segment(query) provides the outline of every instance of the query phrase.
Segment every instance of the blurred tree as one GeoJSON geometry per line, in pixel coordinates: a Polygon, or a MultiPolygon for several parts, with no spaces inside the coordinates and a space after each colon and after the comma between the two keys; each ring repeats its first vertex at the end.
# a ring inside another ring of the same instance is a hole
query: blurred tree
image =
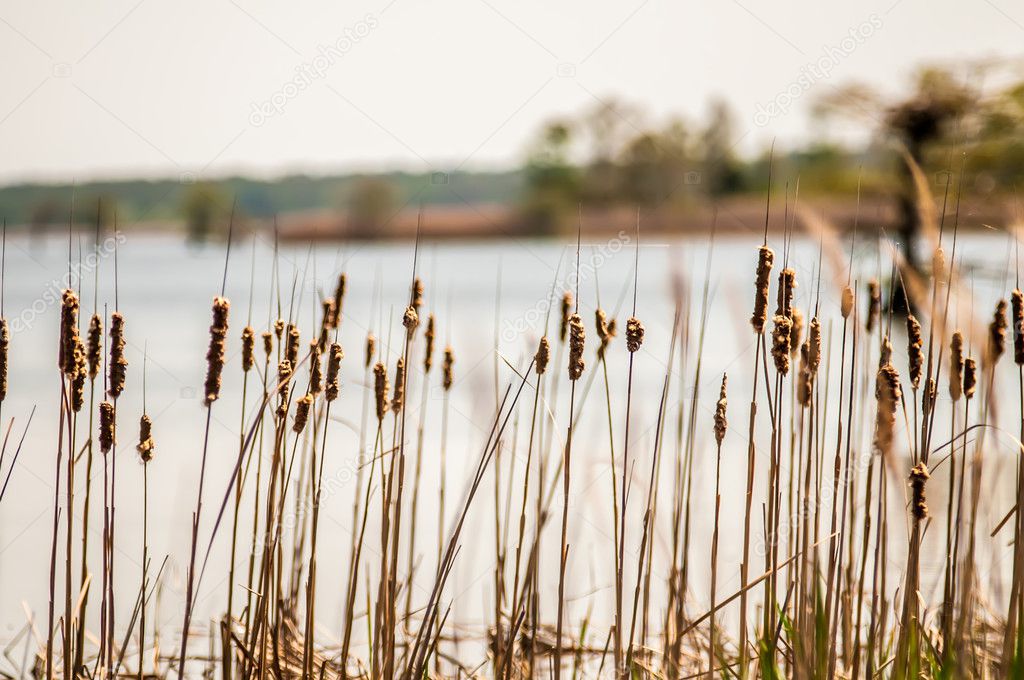
{"type": "Polygon", "coordinates": [[[629,203],[651,207],[684,202],[691,187],[698,188],[700,176],[694,169],[695,165],[688,150],[689,137],[682,122],[675,119],[663,130],[640,133],[627,142],[619,160],[620,185],[616,196],[629,203]]]}
{"type": "Polygon", "coordinates": [[[581,118],[580,127],[586,154],[583,184],[583,201],[591,205],[604,206],[616,203],[621,185],[621,169],[617,161],[620,153],[636,136],[648,134],[636,123],[639,113],[635,108],[615,99],[601,101],[581,118]]]}
{"type": "Polygon", "coordinates": [[[193,244],[201,244],[208,240],[217,228],[218,221],[222,220],[228,203],[227,199],[219,185],[208,182],[199,182],[187,185],[182,197],[182,211],[185,221],[187,239],[193,244]]]}
{"type": "Polygon", "coordinates": [[[388,220],[394,215],[396,208],[395,188],[385,177],[363,177],[356,180],[349,193],[347,204],[349,225],[354,234],[362,236],[380,236],[387,225],[388,220]]]}
{"type": "Polygon", "coordinates": [[[744,188],[743,177],[743,165],[736,154],[734,148],[739,138],[736,132],[735,120],[732,111],[724,100],[714,100],[710,106],[707,125],[700,138],[703,171],[700,181],[709,195],[716,197],[740,191],[744,188]]]}
{"type": "Polygon", "coordinates": [[[580,171],[570,160],[570,150],[573,134],[569,124],[559,121],[547,123],[538,140],[531,147],[526,164],[525,173],[524,219],[527,225],[542,233],[552,233],[558,229],[566,215],[573,212],[582,199],[580,171]]]}

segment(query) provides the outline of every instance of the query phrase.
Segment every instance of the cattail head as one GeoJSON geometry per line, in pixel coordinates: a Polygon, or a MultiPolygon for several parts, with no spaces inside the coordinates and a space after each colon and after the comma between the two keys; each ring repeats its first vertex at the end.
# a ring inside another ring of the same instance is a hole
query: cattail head
{"type": "Polygon", "coordinates": [[[891,363],[892,358],[893,348],[888,336],[889,335],[883,335],[880,344],[879,361],[878,366],[881,367],[887,364],[891,363]]]}
{"type": "Polygon", "coordinates": [[[75,370],[70,382],[70,395],[71,407],[74,412],[80,412],[84,405],[85,384],[88,371],[86,353],[79,337],[76,334],[75,341],[74,357],[75,361],[75,370]]]}
{"type": "MultiPolygon", "coordinates": [[[[121,313],[116,311],[111,314],[110,339],[110,354],[108,371],[109,379],[109,395],[115,399],[119,397],[124,388],[126,380],[126,369],[128,364],[125,354],[125,320],[121,313]]],[[[225,311],[224,327],[226,332],[226,313],[225,311]]]]}
{"type": "Polygon", "coordinates": [[[253,367],[255,359],[254,355],[255,349],[255,331],[251,326],[247,326],[242,330],[241,340],[242,344],[241,353],[241,362],[243,371],[247,372],[253,367]]]}
{"type": "Polygon", "coordinates": [[[936,283],[939,283],[945,281],[946,272],[944,252],[941,246],[937,246],[933,253],[932,264],[932,271],[933,277],[936,283]]]}
{"type": "Polygon", "coordinates": [[[338,328],[341,322],[344,299],[347,287],[347,277],[345,273],[341,273],[338,278],[331,310],[331,328],[338,328]]]}
{"type": "Polygon", "coordinates": [[[776,315],[792,316],[792,303],[796,286],[795,277],[795,272],[792,268],[786,267],[779,274],[778,282],[776,315]]]}
{"type": "Polygon", "coordinates": [[[787,376],[790,365],[791,337],[792,321],[789,317],[782,315],[775,315],[773,318],[774,327],[772,333],[772,354],[777,372],[787,376]]]}
{"type": "Polygon", "coordinates": [[[975,394],[977,383],[977,366],[976,361],[969,357],[965,359],[963,377],[963,389],[964,395],[967,399],[971,399],[975,394]]]}
{"type": "Polygon", "coordinates": [[[955,402],[962,396],[963,386],[964,355],[963,350],[963,337],[961,332],[958,330],[953,333],[950,345],[950,361],[949,392],[951,399],[955,402]]]}
{"type": "Polygon", "coordinates": [[[774,253],[768,246],[760,246],[759,251],[755,282],[755,294],[754,307],[751,322],[756,334],[764,333],[764,327],[767,317],[767,312],[771,270],[774,259],[774,253]]]}
{"type": "Polygon", "coordinates": [[[422,280],[418,277],[416,277],[413,282],[411,294],[411,306],[413,307],[414,311],[418,313],[423,304],[424,286],[422,280]]]}
{"type": "Polygon", "coordinates": [[[333,307],[334,304],[332,300],[327,299],[322,301],[322,319],[320,329],[320,334],[318,344],[321,351],[326,347],[329,337],[329,333],[332,328],[333,316],[334,316],[333,307]]]}
{"type": "Polygon", "coordinates": [[[1011,292],[1011,312],[1012,330],[1014,346],[1014,360],[1017,365],[1024,365],[1024,294],[1020,289],[1016,289],[1011,292]]]}
{"type": "Polygon", "coordinates": [[[810,369],[809,362],[810,346],[810,342],[804,342],[800,347],[800,360],[796,383],[796,394],[799,405],[806,407],[810,406],[812,396],[814,376],[810,369]]]}
{"type": "Polygon", "coordinates": [[[310,343],[310,377],[309,392],[313,395],[318,395],[323,389],[323,378],[322,365],[319,347],[319,343],[314,341],[310,343]]]}
{"type": "Polygon", "coordinates": [[[68,377],[72,377],[76,369],[74,356],[75,340],[78,335],[78,323],[79,299],[76,293],[70,288],[64,290],[62,297],[58,365],[61,371],[68,377]]]}
{"type": "Polygon", "coordinates": [[[926,501],[925,490],[926,484],[930,477],[927,467],[923,462],[920,462],[912,468],[909,477],[909,482],[911,489],[911,513],[914,519],[918,521],[926,519],[929,513],[926,501]]]}
{"type": "Polygon", "coordinates": [[[445,391],[449,391],[453,385],[453,375],[454,355],[452,347],[449,344],[445,349],[442,370],[443,368],[443,387],[445,391]]]}
{"type": "Polygon", "coordinates": [[[535,360],[535,370],[538,375],[542,375],[545,371],[550,360],[550,345],[546,336],[542,336],[538,344],[538,348],[534,358],[535,360]]]}
{"type": "Polygon", "coordinates": [[[1007,319],[1007,304],[1004,299],[1000,299],[996,305],[992,320],[989,326],[989,356],[994,365],[1005,351],[1006,343],[1006,332],[1008,324],[1007,319]]]}
{"type": "Polygon", "coordinates": [[[889,454],[894,440],[897,405],[902,397],[898,373],[892,364],[888,363],[879,369],[876,378],[876,416],[874,442],[875,448],[881,455],[885,456],[889,454]]]}
{"type": "Polygon", "coordinates": [[[340,389],[340,381],[339,377],[341,361],[344,355],[341,345],[337,343],[333,343],[329,349],[326,382],[326,399],[331,402],[338,397],[340,389]]]}
{"type": "Polygon", "coordinates": [[[716,409],[714,417],[714,432],[716,444],[720,447],[724,439],[727,428],[727,377],[724,373],[721,384],[719,399],[716,404],[716,409]]]}
{"type": "Polygon", "coordinates": [[[599,358],[604,356],[606,350],[612,339],[616,334],[616,324],[614,320],[608,321],[606,313],[601,308],[595,309],[595,322],[596,332],[600,342],[597,352],[599,358]]]}
{"type": "Polygon", "coordinates": [[[102,358],[102,330],[103,326],[101,317],[97,314],[93,314],[90,320],[87,341],[87,352],[88,374],[92,380],[98,375],[102,358]]]}
{"type": "Polygon", "coordinates": [[[286,405],[290,391],[291,385],[291,380],[293,372],[293,367],[291,363],[288,359],[282,359],[278,365],[278,375],[277,373],[278,384],[277,388],[282,408],[286,405]]]}
{"type": "Polygon", "coordinates": [[[630,317],[626,323],[626,340],[627,350],[631,353],[637,352],[643,343],[645,330],[643,324],[635,317],[630,317]]]}
{"type": "Polygon", "coordinates": [[[423,364],[425,374],[429,374],[432,367],[435,339],[436,335],[435,322],[435,318],[434,314],[429,314],[426,327],[424,334],[425,344],[423,364]]]}
{"type": "Polygon", "coordinates": [[[292,367],[297,366],[298,362],[301,339],[301,334],[298,328],[293,324],[287,324],[287,333],[285,343],[285,358],[290,362],[292,367]]]}
{"type": "Polygon", "coordinates": [[[566,341],[570,316],[573,305],[573,296],[571,292],[567,291],[562,295],[561,306],[560,340],[564,343],[566,341]]]}
{"type": "Polygon", "coordinates": [[[137,450],[143,463],[147,463],[152,459],[155,447],[154,441],[152,437],[152,420],[147,414],[143,414],[140,418],[139,431],[139,442],[136,447],[137,450]]]}
{"type": "MultiPolygon", "coordinates": [[[[210,338],[207,356],[207,370],[205,382],[205,402],[208,406],[218,399],[221,386],[221,376],[225,360],[225,348],[228,329],[228,318],[230,303],[225,297],[214,297],[212,309],[212,323],[210,327],[210,338]]],[[[113,343],[114,331],[114,323],[112,318],[111,338],[113,343]]],[[[111,353],[113,357],[113,346],[111,353]]]]}
{"type": "Polygon", "coordinates": [[[392,411],[397,414],[402,410],[404,403],[406,372],[404,359],[400,357],[396,363],[395,382],[391,404],[392,411]]]}
{"type": "Polygon", "coordinates": [[[10,336],[8,324],[6,318],[0,318],[0,401],[4,400],[6,396],[8,387],[9,348],[10,342],[10,336]]]}
{"type": "Polygon", "coordinates": [[[273,325],[274,329],[274,333],[279,342],[282,338],[285,327],[285,322],[281,319],[276,319],[273,325]]]}
{"type": "Polygon", "coordinates": [[[404,313],[402,322],[408,333],[412,333],[419,325],[419,320],[418,313],[415,306],[411,305],[406,308],[404,313]]]}
{"type": "Polygon", "coordinates": [[[568,324],[569,340],[569,352],[568,373],[570,380],[575,381],[581,377],[585,367],[585,362],[583,358],[585,339],[585,330],[579,314],[573,313],[569,318],[568,324]]]}
{"type": "Polygon", "coordinates": [[[387,412],[388,406],[388,393],[389,387],[387,373],[385,365],[381,362],[377,362],[374,367],[374,382],[376,413],[378,421],[382,421],[387,412]]]}
{"type": "Polygon", "coordinates": [[[272,353],[273,349],[273,336],[271,332],[266,331],[261,334],[263,344],[263,348],[265,356],[268,360],[272,353]]]}
{"type": "Polygon", "coordinates": [[[849,286],[845,286],[841,295],[841,314],[844,320],[847,319],[853,310],[855,299],[853,289],[849,286]]]}
{"type": "Polygon", "coordinates": [[[934,378],[929,378],[926,380],[924,392],[922,396],[922,414],[927,418],[930,414],[936,402],[937,394],[937,386],[934,378]]]}
{"type": "Polygon", "coordinates": [[[301,433],[305,427],[309,417],[310,412],[310,408],[313,402],[313,395],[307,393],[302,397],[297,400],[295,416],[292,430],[296,433],[301,433]]]}
{"type": "Polygon", "coordinates": [[[791,340],[791,355],[795,355],[801,345],[803,339],[804,321],[804,316],[802,311],[796,306],[791,306],[790,311],[790,317],[792,321],[791,340]]]}
{"type": "Polygon", "coordinates": [[[923,363],[923,342],[921,325],[913,314],[908,314],[906,322],[907,326],[909,376],[911,385],[914,390],[918,389],[922,375],[923,363]]]}
{"type": "Polygon", "coordinates": [[[821,327],[818,318],[814,316],[809,325],[808,350],[807,359],[808,367],[812,374],[816,375],[820,365],[822,353],[821,327]]]}
{"type": "Polygon", "coordinates": [[[868,283],[868,311],[865,324],[866,331],[870,334],[879,320],[881,307],[881,292],[879,282],[875,279],[871,279],[868,283]]]}
{"type": "Polygon", "coordinates": [[[113,404],[108,401],[103,401],[99,406],[99,442],[102,453],[108,453],[116,441],[115,422],[115,412],[113,404]]]}
{"type": "Polygon", "coordinates": [[[376,342],[376,338],[372,333],[368,333],[366,338],[365,349],[365,367],[369,368],[373,360],[375,354],[376,342]]]}

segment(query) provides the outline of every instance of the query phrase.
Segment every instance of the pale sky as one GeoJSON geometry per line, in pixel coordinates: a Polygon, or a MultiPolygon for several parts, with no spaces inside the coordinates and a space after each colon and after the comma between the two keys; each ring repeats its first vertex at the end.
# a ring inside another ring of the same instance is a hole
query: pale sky
{"type": "Polygon", "coordinates": [[[872,0],[836,3],[819,0],[608,1],[495,0],[272,2],[265,0],[117,0],[99,3],[5,0],[0,6],[0,59],[4,64],[0,106],[0,183],[28,179],[83,180],[95,177],[222,175],[235,171],[270,176],[291,171],[325,172],[357,168],[403,167],[411,170],[508,167],[521,161],[525,146],[544,119],[593,107],[601,98],[618,97],[636,104],[646,119],[660,122],[674,113],[699,117],[711,97],[723,97],[735,108],[740,128],[737,149],[754,152],[775,137],[785,143],[808,138],[810,102],[826,89],[857,78],[894,92],[921,60],[1018,59],[1024,54],[1024,4],[1007,0],[872,0]]]}

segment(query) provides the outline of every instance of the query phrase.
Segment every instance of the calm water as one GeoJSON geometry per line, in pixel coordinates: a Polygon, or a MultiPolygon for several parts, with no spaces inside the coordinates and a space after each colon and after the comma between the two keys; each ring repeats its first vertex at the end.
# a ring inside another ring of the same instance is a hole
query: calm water
{"type": "MultiPolygon", "coordinates": [[[[129,383],[118,407],[116,574],[121,622],[127,620],[141,568],[142,467],[133,448],[143,401],[143,356],[147,356],[145,406],[154,421],[156,455],[149,472],[149,534],[155,565],[169,555],[159,620],[165,638],[178,634],[182,580],[199,473],[205,411],[200,400],[211,298],[220,289],[224,256],[221,246],[192,250],[170,236],[128,236],[118,245],[118,308],[127,316],[129,383]]],[[[213,408],[201,543],[205,546],[237,452],[242,403],[237,337],[248,315],[259,332],[274,317],[291,313],[308,336],[318,310],[317,297],[345,270],[350,281],[340,342],[346,347],[341,398],[331,410],[321,527],[319,623],[327,633],[338,630],[360,438],[359,431],[365,393],[362,346],[368,329],[381,338],[393,372],[413,259],[412,244],[287,247],[280,252],[276,282],[274,256],[266,241],[237,241],[231,255],[225,294],[232,300],[229,364],[221,399],[213,408]]],[[[422,246],[418,266],[427,285],[425,309],[437,314],[440,339],[453,345],[457,359],[448,444],[449,518],[453,513],[491,425],[497,394],[516,377],[507,364],[524,369],[543,329],[553,280],[556,296],[567,287],[576,248],[552,242],[512,241],[422,246]]],[[[12,324],[10,390],[0,416],[14,420],[12,441],[21,435],[33,406],[36,410],[0,510],[0,630],[8,640],[24,625],[27,610],[45,622],[58,424],[59,382],[55,364],[59,297],[67,270],[67,243],[60,239],[33,242],[12,236],[7,243],[4,312],[12,324]]],[[[720,239],[712,255],[708,318],[697,409],[699,431],[693,532],[696,600],[702,603],[713,488],[710,421],[722,371],[730,373],[730,425],[723,453],[723,540],[719,592],[732,593],[737,585],[746,455],[746,428],[754,338],[747,324],[757,243],[752,238],[720,239]]],[[[639,250],[637,312],[648,332],[637,360],[629,456],[636,461],[630,530],[637,540],[650,469],[661,387],[668,368],[675,288],[690,301],[691,350],[684,365],[674,359],[662,463],[661,516],[654,538],[657,590],[668,569],[670,483],[677,455],[677,415],[691,403],[700,296],[709,256],[707,243],[650,241],[639,250]]],[[[585,377],[576,397],[585,404],[574,449],[569,611],[576,621],[592,602],[595,616],[604,616],[612,605],[611,483],[604,383],[598,379],[588,391],[585,377]]],[[[472,625],[493,609],[493,480],[488,476],[465,531],[462,553],[448,593],[456,602],[452,620],[472,625]]],[[[598,302],[623,325],[632,305],[634,244],[627,232],[616,239],[583,245],[580,304],[588,335],[588,376],[593,368],[593,309],[598,302]]],[[[438,355],[424,395],[418,357],[408,396],[412,418],[425,406],[425,451],[416,548],[424,557],[413,590],[414,601],[427,599],[437,535],[438,457],[442,404],[438,355]]],[[[958,306],[958,321],[966,328],[973,308],[985,324],[998,293],[1006,290],[1007,240],[995,234],[971,237],[957,251],[971,275],[974,299],[958,306]]],[[[114,309],[114,257],[109,242],[93,258],[91,238],[83,237],[83,268],[75,283],[82,291],[84,318],[92,311],[97,274],[99,308],[114,309]]],[[[230,526],[221,529],[200,594],[198,620],[224,610],[230,526]]],[[[615,453],[621,455],[627,355],[620,335],[608,359],[615,453]]],[[[524,399],[519,418],[509,428],[501,459],[503,484],[524,472],[530,399],[524,399]]],[[[817,242],[796,242],[789,257],[800,282],[796,303],[808,310],[817,290],[817,242]]],[[[838,295],[827,263],[820,283],[820,304],[834,352],[829,380],[838,381],[838,295]]],[[[986,512],[997,519],[1009,508],[1009,486],[997,483],[998,465],[1011,459],[1012,447],[1007,440],[990,440],[992,482],[986,512]]],[[[557,457],[569,406],[563,365],[556,366],[562,386],[549,408],[558,422],[548,457],[557,457]]],[[[887,272],[875,243],[858,248],[855,260],[858,278],[887,272]]],[[[100,543],[101,461],[97,454],[90,554],[100,543]]],[[[1001,549],[982,555],[980,566],[998,595],[1001,549]]],[[[1010,377],[1000,383],[1009,390],[1001,424],[1015,430],[1010,377]]],[[[550,545],[545,587],[554,593],[557,545],[550,545]]],[[[831,401],[822,436],[834,443],[835,401],[831,401]]],[[[893,334],[902,374],[905,341],[901,330],[893,334]]],[[[84,457],[75,483],[78,500],[85,489],[84,457]]],[[[943,484],[935,484],[934,507],[944,507],[943,484]]],[[[84,518],[76,498],[76,534],[84,518]]],[[[78,423],[78,442],[85,441],[84,417],[78,423]]],[[[367,541],[367,556],[375,556],[376,538],[367,541]]],[[[902,535],[898,519],[892,530],[895,544],[902,535]]],[[[899,502],[900,484],[892,484],[894,504],[899,502]]],[[[869,428],[857,447],[867,451],[869,428]]],[[[257,403],[250,389],[249,414],[257,403]]],[[[6,474],[13,445],[3,463],[6,474]]],[[[868,423],[874,413],[858,413],[868,423]]]]}

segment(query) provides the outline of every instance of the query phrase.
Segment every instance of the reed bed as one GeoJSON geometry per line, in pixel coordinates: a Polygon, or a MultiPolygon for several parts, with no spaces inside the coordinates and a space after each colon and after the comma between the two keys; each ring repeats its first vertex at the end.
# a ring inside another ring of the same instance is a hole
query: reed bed
{"type": "MultiPolygon", "coordinates": [[[[160,448],[160,421],[146,409],[126,414],[124,396],[136,387],[125,349],[143,334],[114,300],[83,314],[80,289],[61,295],[56,350],[61,403],[55,433],[47,616],[19,638],[27,650],[18,672],[50,679],[136,677],[313,678],[582,677],[888,678],[1020,677],[1024,670],[1024,416],[1024,297],[1017,284],[975,319],[972,280],[958,265],[957,229],[921,195],[921,219],[933,219],[931,271],[912,271],[883,239],[870,275],[825,243],[809,269],[791,260],[794,219],[767,214],[763,244],[751,246],[753,296],[726,306],[714,302],[714,249],[710,247],[701,293],[675,287],[672,319],[651,318],[649,302],[635,292],[644,254],[636,241],[632,275],[617,306],[594,306],[590,332],[580,302],[598,288],[581,276],[582,224],[570,283],[553,282],[542,327],[494,353],[499,379],[493,404],[477,395],[471,417],[479,435],[458,468],[448,469],[451,395],[474,387],[459,380],[459,351],[440,302],[414,256],[408,281],[408,298],[374,301],[376,320],[348,329],[349,278],[343,272],[304,316],[297,280],[287,301],[275,266],[265,322],[223,291],[213,296],[203,383],[205,433],[189,462],[200,471],[193,500],[177,509],[191,534],[187,554],[158,556],[150,543],[150,483],[161,467],[189,454],[160,448]],[[117,495],[118,427],[139,422],[136,449],[144,474],[143,506],[127,509],[117,495]],[[732,315],[738,344],[746,348],[725,374],[702,375],[709,318],[732,315]],[[337,532],[320,511],[332,484],[324,473],[343,463],[352,469],[350,533],[337,532]],[[466,547],[491,551],[485,602],[456,580],[466,547]],[[210,621],[194,617],[204,584],[221,581],[222,614],[210,621]],[[209,446],[212,421],[237,423],[237,447],[227,452],[209,446]],[[660,390],[634,387],[635,370],[641,365],[662,374],[660,390]],[[119,555],[137,554],[142,574],[114,577],[119,555]],[[222,413],[224,391],[240,383],[242,413],[222,413]],[[179,566],[183,590],[165,592],[167,561],[179,566]],[[1017,432],[999,426],[998,408],[1020,411],[1017,432]],[[999,507],[994,485],[1014,483],[1013,507],[999,507]],[[127,544],[116,529],[139,521],[142,544],[127,544]],[[210,474],[210,456],[229,456],[230,475],[210,474]],[[358,393],[362,412],[342,412],[340,395],[358,393]],[[581,524],[599,525],[604,540],[581,540],[581,524]],[[210,555],[229,549],[226,574],[218,574],[210,555]],[[362,358],[346,361],[345,341],[362,344],[362,358]],[[901,315],[891,303],[904,290],[912,311],[901,315]],[[342,570],[321,569],[325,555],[341,556],[342,570]],[[356,431],[357,448],[338,432],[341,421],[356,431]],[[984,560],[1000,554],[1013,562],[1001,571],[984,560]],[[652,342],[649,326],[662,327],[668,343],[652,342]],[[103,511],[100,531],[87,523],[97,506],[103,511]],[[100,559],[88,548],[90,532],[100,537],[100,559]],[[1020,404],[1000,403],[1013,384],[1020,404]],[[472,622],[456,613],[471,603],[472,622]]],[[[0,317],[0,404],[20,387],[8,378],[8,352],[18,344],[0,317]]],[[[4,473],[9,427],[0,460],[5,490],[18,452],[4,473]]]]}

